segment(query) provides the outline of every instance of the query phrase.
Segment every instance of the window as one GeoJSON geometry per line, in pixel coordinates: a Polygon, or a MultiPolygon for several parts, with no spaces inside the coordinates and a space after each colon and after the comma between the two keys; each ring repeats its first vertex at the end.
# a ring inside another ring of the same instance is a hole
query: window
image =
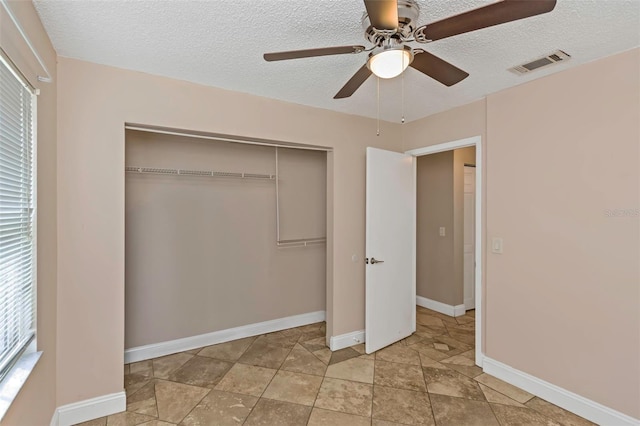
{"type": "Polygon", "coordinates": [[[34,222],[35,215],[34,196],[33,108],[35,103],[35,97],[32,91],[0,55],[0,381],[35,337],[35,274],[34,265],[35,255],[34,222]]]}

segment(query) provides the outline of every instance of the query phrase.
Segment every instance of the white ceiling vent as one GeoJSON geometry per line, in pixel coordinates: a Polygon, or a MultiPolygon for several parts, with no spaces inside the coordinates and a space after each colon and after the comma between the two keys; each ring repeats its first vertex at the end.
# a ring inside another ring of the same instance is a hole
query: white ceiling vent
{"type": "Polygon", "coordinates": [[[555,64],[561,62],[569,60],[571,56],[565,52],[560,50],[558,50],[546,56],[531,61],[524,64],[518,65],[508,70],[514,73],[520,75],[526,74],[532,71],[555,64]]]}

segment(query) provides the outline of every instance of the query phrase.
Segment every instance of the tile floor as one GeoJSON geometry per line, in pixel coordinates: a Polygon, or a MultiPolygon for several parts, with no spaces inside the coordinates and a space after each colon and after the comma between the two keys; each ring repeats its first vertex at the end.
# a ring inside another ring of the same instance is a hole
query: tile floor
{"type": "Polygon", "coordinates": [[[377,426],[416,425],[458,426],[469,425],[558,425],[571,426],[592,425],[588,421],[482,372],[474,363],[474,312],[455,318],[417,307],[417,332],[406,339],[370,355],[364,354],[364,344],[332,353],[325,345],[325,324],[320,323],[211,346],[125,366],[126,412],[87,422],[82,426],[175,425],[195,426],[258,425],[272,426],[283,425],[377,426]]]}

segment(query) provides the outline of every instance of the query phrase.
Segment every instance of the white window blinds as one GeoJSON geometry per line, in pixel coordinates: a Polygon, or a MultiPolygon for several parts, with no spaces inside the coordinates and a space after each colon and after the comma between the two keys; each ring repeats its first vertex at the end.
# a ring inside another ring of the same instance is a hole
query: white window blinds
{"type": "Polygon", "coordinates": [[[32,111],[35,96],[0,57],[0,380],[35,335],[34,249],[33,150],[33,134],[32,111]]]}

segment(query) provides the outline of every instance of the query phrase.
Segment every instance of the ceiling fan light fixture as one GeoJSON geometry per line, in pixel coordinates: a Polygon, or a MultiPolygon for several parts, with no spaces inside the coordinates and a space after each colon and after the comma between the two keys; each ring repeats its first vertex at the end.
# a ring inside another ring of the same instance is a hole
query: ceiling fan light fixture
{"type": "Polygon", "coordinates": [[[393,78],[401,74],[409,65],[413,59],[413,54],[411,48],[408,46],[402,46],[385,49],[378,52],[373,52],[370,56],[367,65],[373,74],[381,78],[388,79],[393,78]]]}

